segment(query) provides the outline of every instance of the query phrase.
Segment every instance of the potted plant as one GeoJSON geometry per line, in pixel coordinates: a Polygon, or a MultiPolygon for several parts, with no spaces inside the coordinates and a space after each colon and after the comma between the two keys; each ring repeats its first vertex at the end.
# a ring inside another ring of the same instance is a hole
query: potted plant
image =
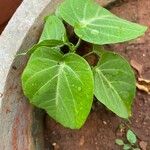
{"type": "MultiPolygon", "coordinates": [[[[95,93],[96,98],[114,113],[123,118],[128,119],[131,115],[131,107],[135,92],[135,78],[129,64],[120,56],[115,53],[109,52],[98,46],[101,45],[127,41],[139,37],[146,31],[146,27],[120,19],[98,5],[94,2],[86,0],[79,3],[79,1],[65,0],[56,11],[56,15],[51,15],[46,17],[46,23],[38,43],[28,50],[25,54],[32,54],[25,69],[21,63],[21,68],[19,74],[23,71],[22,78],[22,84],[24,95],[26,95],[31,103],[36,106],[45,110],[51,117],[64,126],[74,129],[79,129],[84,123],[91,109],[93,97],[95,93]],[[74,31],[79,38],[76,44],[70,42],[63,24],[62,19],[75,28],[74,31]],[[93,44],[92,49],[89,53],[84,54],[83,58],[76,54],[82,40],[93,44]],[[90,67],[86,61],[86,57],[92,54],[96,55],[95,57],[100,58],[95,65],[90,67]],[[67,15],[69,11],[70,15],[67,15]]],[[[32,140],[35,142],[35,134],[42,135],[42,124],[43,112],[37,109],[31,109],[29,111],[29,117],[33,113],[39,115],[40,121],[35,123],[33,118],[31,122],[33,135],[32,140]]],[[[18,118],[15,118],[15,123],[13,127],[13,133],[18,123],[18,118]]],[[[42,148],[43,146],[40,138],[36,138],[39,142],[38,143],[42,148]]],[[[11,67],[16,71],[16,64],[11,67]]],[[[11,112],[8,108],[7,112],[11,112]]],[[[8,82],[10,79],[8,75],[8,82]]],[[[14,147],[15,140],[13,144],[14,147]]]]}

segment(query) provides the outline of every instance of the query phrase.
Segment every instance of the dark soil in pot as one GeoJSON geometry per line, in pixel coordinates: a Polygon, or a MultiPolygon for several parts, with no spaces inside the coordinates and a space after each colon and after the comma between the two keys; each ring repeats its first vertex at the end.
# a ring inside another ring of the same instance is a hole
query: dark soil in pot
{"type": "MultiPolygon", "coordinates": [[[[131,123],[126,122],[115,115],[108,110],[101,104],[99,104],[96,100],[91,111],[91,112],[84,126],[79,130],[73,130],[67,129],[63,127],[59,124],[54,121],[47,116],[45,118],[45,140],[46,150],[52,149],[69,150],[118,150],[121,148],[115,145],[115,138],[120,138],[124,139],[126,131],[130,126],[130,129],[134,131],[138,138],[138,143],[141,147],[141,149],[145,150],[149,150],[150,148],[150,96],[148,93],[137,90],[137,94],[134,103],[133,111],[133,115],[131,119],[131,123]],[[125,126],[120,129],[119,127],[120,125],[125,126]],[[145,145],[147,145],[145,149],[144,148],[145,145]]],[[[107,49],[116,51],[121,54],[127,58],[129,62],[133,61],[141,64],[140,69],[141,77],[145,79],[150,80],[150,31],[149,29],[145,36],[137,40],[122,44],[110,45],[106,46],[107,49]]],[[[131,21],[140,23],[146,25],[150,27],[150,0],[121,0],[108,7],[113,13],[121,17],[131,21]]],[[[91,57],[91,61],[93,62],[96,60],[91,57]]]]}

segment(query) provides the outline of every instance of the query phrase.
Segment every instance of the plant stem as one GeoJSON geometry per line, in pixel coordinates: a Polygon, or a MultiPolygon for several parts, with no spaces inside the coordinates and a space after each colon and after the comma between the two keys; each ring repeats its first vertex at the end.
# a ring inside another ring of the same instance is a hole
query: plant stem
{"type": "Polygon", "coordinates": [[[74,51],[76,51],[79,46],[80,45],[82,40],[79,38],[77,44],[75,46],[74,51]]]}
{"type": "Polygon", "coordinates": [[[75,47],[72,43],[68,42],[68,44],[66,41],[65,45],[68,46],[68,47],[70,51],[70,52],[74,52],[74,47],[75,47]]]}
{"type": "Polygon", "coordinates": [[[88,53],[83,56],[83,58],[85,58],[90,55],[94,53],[94,51],[92,51],[88,53]]]}

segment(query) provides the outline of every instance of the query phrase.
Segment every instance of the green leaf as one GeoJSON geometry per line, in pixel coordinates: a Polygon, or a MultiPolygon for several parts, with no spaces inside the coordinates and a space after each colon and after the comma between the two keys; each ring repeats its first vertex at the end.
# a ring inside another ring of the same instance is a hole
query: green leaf
{"type": "Polygon", "coordinates": [[[127,118],[132,115],[131,114],[131,105],[133,101],[133,99],[135,95],[136,86],[135,85],[135,77],[133,72],[130,66],[126,60],[117,54],[111,52],[103,51],[99,61],[97,65],[94,69],[95,91],[95,95],[98,100],[102,103],[109,109],[119,116],[123,118],[127,118]]]}
{"type": "Polygon", "coordinates": [[[124,145],[124,144],[123,140],[119,139],[117,139],[116,138],[115,143],[120,146],[124,145]]]}
{"type": "Polygon", "coordinates": [[[64,42],[60,40],[56,40],[50,39],[52,40],[44,40],[40,42],[39,43],[34,45],[29,51],[33,53],[37,48],[45,46],[43,47],[53,47],[51,48],[55,47],[59,48],[63,46],[64,44],[64,42]]]}
{"type": "Polygon", "coordinates": [[[124,144],[123,149],[124,150],[130,150],[131,149],[131,145],[127,144],[124,144]]]}
{"type": "Polygon", "coordinates": [[[90,111],[92,105],[93,97],[94,84],[93,78],[93,74],[89,65],[83,58],[78,55],[73,53],[69,53],[65,55],[63,55],[56,49],[49,48],[45,47],[39,47],[32,55],[23,73],[22,78],[22,82],[24,94],[28,97],[31,103],[37,107],[45,109],[50,116],[58,122],[65,126],[73,129],[81,127],[85,121],[90,111]]]}
{"type": "Polygon", "coordinates": [[[94,53],[98,55],[100,58],[102,54],[106,52],[103,46],[97,45],[93,45],[93,51],[92,49],[93,53],[94,53]]]}
{"type": "Polygon", "coordinates": [[[65,43],[63,41],[57,40],[46,40],[42,41],[32,46],[32,48],[30,48],[27,52],[18,54],[16,55],[19,56],[30,54],[29,55],[33,53],[37,48],[42,47],[48,47],[55,48],[53,47],[58,48],[59,48],[63,46],[65,43]]]}
{"type": "Polygon", "coordinates": [[[42,42],[40,41],[46,40],[51,40],[51,39],[55,40],[53,39],[57,40],[66,41],[66,30],[63,23],[58,17],[54,15],[49,15],[51,16],[47,16],[46,19],[46,23],[45,23],[43,31],[39,41],[42,42]]]}
{"type": "Polygon", "coordinates": [[[64,20],[68,23],[74,27],[74,30],[77,35],[82,39],[88,42],[101,45],[105,44],[116,43],[131,40],[136,38],[142,35],[146,31],[147,27],[143,26],[121,19],[114,15],[104,8],[103,8],[97,4],[97,3],[92,0],[65,0],[60,6],[58,11],[57,11],[64,20]]]}
{"type": "Polygon", "coordinates": [[[134,134],[135,133],[130,130],[128,130],[127,133],[127,139],[131,144],[135,144],[137,140],[136,135],[134,134]]]}

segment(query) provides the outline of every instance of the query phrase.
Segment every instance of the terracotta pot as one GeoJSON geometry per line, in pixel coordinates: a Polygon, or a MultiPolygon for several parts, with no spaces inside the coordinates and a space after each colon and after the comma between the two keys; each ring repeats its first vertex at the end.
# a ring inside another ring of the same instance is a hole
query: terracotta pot
{"type": "Polygon", "coordinates": [[[8,21],[11,17],[15,11],[22,1],[23,0],[7,0],[3,1],[5,0],[0,0],[0,34],[1,32],[7,23],[8,21]]]}

